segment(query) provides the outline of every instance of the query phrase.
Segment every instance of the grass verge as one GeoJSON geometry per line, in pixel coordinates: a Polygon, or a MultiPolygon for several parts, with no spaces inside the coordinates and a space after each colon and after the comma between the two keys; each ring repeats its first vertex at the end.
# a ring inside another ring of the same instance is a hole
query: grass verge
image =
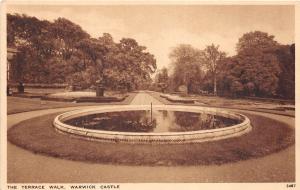
{"type": "Polygon", "coordinates": [[[39,110],[48,109],[58,108],[71,107],[81,106],[98,105],[125,105],[130,103],[136,95],[136,93],[128,93],[128,96],[121,102],[98,103],[75,103],[67,102],[49,101],[37,99],[36,98],[32,99],[28,98],[12,97],[8,97],[7,100],[7,114],[14,114],[24,112],[39,110]]]}
{"type": "Polygon", "coordinates": [[[159,165],[171,166],[180,165],[202,165],[221,164],[265,156],[283,149],[294,143],[295,139],[295,133],[287,124],[280,122],[261,116],[246,114],[250,119],[253,127],[251,132],[240,137],[222,140],[214,142],[207,142],[196,144],[170,145],[143,145],[121,144],[113,144],[89,141],[76,138],[72,138],[67,135],[56,132],[52,124],[53,119],[59,113],[55,113],[30,119],[22,122],[12,127],[8,132],[8,139],[11,143],[33,152],[66,159],[81,161],[100,163],[135,165],[148,165],[152,166],[159,165]]]}

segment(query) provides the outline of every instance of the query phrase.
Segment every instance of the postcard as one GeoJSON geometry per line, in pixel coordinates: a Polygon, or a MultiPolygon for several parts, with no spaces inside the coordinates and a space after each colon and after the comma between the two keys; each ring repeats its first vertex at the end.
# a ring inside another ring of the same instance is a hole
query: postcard
{"type": "Polygon", "coordinates": [[[53,189],[60,190],[191,189],[296,189],[296,147],[297,99],[299,90],[297,84],[296,43],[299,31],[299,3],[286,1],[282,2],[271,1],[264,2],[147,1],[3,1],[1,9],[1,185],[2,190],[22,190],[53,189]]]}

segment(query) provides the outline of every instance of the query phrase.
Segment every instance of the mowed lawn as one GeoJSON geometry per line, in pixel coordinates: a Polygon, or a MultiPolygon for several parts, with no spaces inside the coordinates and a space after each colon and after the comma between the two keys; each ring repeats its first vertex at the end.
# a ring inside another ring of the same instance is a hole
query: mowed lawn
{"type": "Polygon", "coordinates": [[[98,103],[81,103],[50,101],[42,100],[38,98],[24,98],[8,96],[7,99],[7,114],[12,114],[24,112],[29,111],[57,108],[70,107],[79,106],[100,105],[104,105],[125,104],[129,104],[135,96],[136,93],[128,93],[129,96],[122,102],[98,103]]]}
{"type": "Polygon", "coordinates": [[[183,165],[216,165],[261,157],[281,150],[293,144],[295,139],[294,130],[284,123],[261,116],[246,114],[250,119],[253,129],[248,133],[239,137],[210,142],[190,144],[173,145],[167,144],[168,145],[154,144],[147,145],[114,143],[105,143],[85,140],[71,137],[65,134],[58,133],[52,126],[52,122],[54,118],[59,113],[55,113],[30,119],[22,122],[12,127],[8,132],[8,140],[12,143],[30,151],[54,157],[80,161],[113,164],[138,165],[147,165],[151,166],[164,165],[170,166],[183,165]]]}

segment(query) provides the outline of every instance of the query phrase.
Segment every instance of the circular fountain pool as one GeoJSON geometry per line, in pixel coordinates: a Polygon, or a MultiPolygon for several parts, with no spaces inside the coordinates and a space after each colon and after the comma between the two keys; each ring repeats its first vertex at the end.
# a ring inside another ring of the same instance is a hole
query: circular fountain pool
{"type": "Polygon", "coordinates": [[[153,106],[153,111],[150,111],[150,106],[143,106],[129,105],[127,106],[103,106],[94,108],[84,109],[67,112],[57,116],[54,121],[54,126],[60,131],[90,140],[114,142],[135,143],[147,144],[148,143],[169,144],[192,143],[218,140],[238,136],[248,132],[251,130],[250,120],[245,116],[241,114],[234,113],[221,109],[190,106],[181,106],[159,105],[153,106]]]}

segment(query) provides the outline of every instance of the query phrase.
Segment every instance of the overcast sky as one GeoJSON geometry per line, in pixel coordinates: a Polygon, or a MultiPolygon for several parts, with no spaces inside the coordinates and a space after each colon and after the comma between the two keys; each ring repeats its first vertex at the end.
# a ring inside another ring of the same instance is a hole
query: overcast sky
{"type": "Polygon", "coordinates": [[[158,68],[162,68],[170,63],[168,56],[172,48],[182,43],[189,44],[200,49],[204,49],[206,45],[215,44],[219,44],[221,49],[231,55],[235,54],[235,47],[238,40],[244,33],[257,30],[267,32],[275,36],[275,40],[282,44],[289,44],[294,43],[294,6],[219,6],[197,5],[192,6],[174,5],[139,5],[89,6],[32,6],[11,5],[7,7],[7,11],[11,13],[22,13],[42,19],[46,19],[52,21],[59,17],[64,17],[79,25],[93,37],[98,37],[105,33],[110,33],[116,42],[123,37],[128,37],[136,39],[138,43],[147,47],[149,52],[156,56],[158,68]]]}

